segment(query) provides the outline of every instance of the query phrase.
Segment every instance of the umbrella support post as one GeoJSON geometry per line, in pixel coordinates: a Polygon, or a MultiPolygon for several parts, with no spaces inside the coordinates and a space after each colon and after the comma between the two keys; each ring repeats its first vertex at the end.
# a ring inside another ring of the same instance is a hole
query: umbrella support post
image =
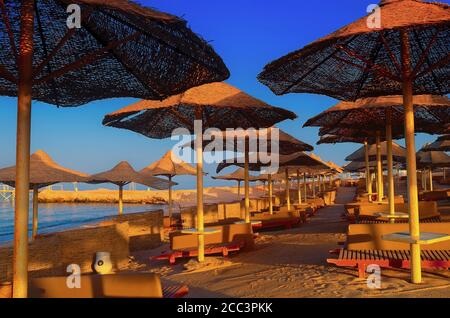
{"type": "MultiPolygon", "coordinates": [[[[204,230],[203,191],[203,150],[202,146],[203,142],[203,135],[202,130],[200,132],[196,132],[196,137],[195,146],[196,150],[197,172],[197,232],[203,232],[204,230]]],[[[205,259],[205,248],[204,235],[202,234],[197,235],[198,239],[198,262],[203,262],[205,259]]],[[[201,109],[197,108],[195,112],[196,120],[202,121],[202,114],[201,109]]]]}
{"type": "Polygon", "coordinates": [[[273,186],[272,177],[270,173],[268,175],[268,187],[269,205],[269,214],[272,215],[273,213],[273,186]]]}
{"type": "Polygon", "coordinates": [[[366,141],[364,141],[364,145],[365,163],[365,169],[366,187],[366,192],[368,193],[369,197],[369,201],[371,201],[371,183],[370,176],[369,159],[368,146],[368,142],[366,141]]]}
{"type": "Polygon", "coordinates": [[[168,177],[169,184],[168,193],[168,211],[169,223],[169,227],[173,226],[172,225],[173,206],[172,197],[172,177],[170,174],[168,177]]]}
{"type": "Polygon", "coordinates": [[[301,204],[302,204],[301,186],[300,181],[300,172],[301,171],[297,170],[297,185],[298,199],[298,203],[301,204]]]}
{"type": "Polygon", "coordinates": [[[119,187],[119,199],[118,206],[119,204],[118,210],[118,214],[121,215],[123,214],[123,184],[120,184],[119,187]]]}
{"type": "Polygon", "coordinates": [[[316,198],[315,189],[315,177],[313,174],[312,179],[312,195],[314,199],[316,198]]]}
{"type": "Polygon", "coordinates": [[[429,173],[429,185],[430,191],[433,191],[433,174],[432,169],[430,166],[429,173]]]}
{"type": "Polygon", "coordinates": [[[285,173],[286,189],[285,188],[286,194],[286,202],[288,211],[292,210],[291,209],[290,194],[289,173],[288,169],[285,169],[285,173]]]}
{"type": "Polygon", "coordinates": [[[39,193],[38,191],[38,187],[35,185],[33,188],[33,208],[32,229],[32,240],[36,240],[35,239],[37,235],[38,227],[38,197],[39,193]]]}
{"type": "Polygon", "coordinates": [[[383,185],[382,187],[383,181],[382,165],[381,156],[381,148],[380,139],[381,141],[380,133],[381,132],[377,131],[376,136],[376,150],[377,170],[377,200],[378,202],[382,202],[383,198],[383,185]]]}
{"type": "Polygon", "coordinates": [[[237,183],[238,181],[237,193],[238,199],[240,202],[240,182],[238,179],[237,183]]]}
{"type": "MultiPolygon", "coordinates": [[[[392,142],[392,109],[388,107],[386,117],[386,132],[387,154],[387,159],[388,181],[388,196],[389,212],[391,215],[395,214],[395,205],[394,201],[395,195],[393,169],[394,169],[393,165],[392,142]]],[[[390,219],[391,224],[395,222],[394,219],[390,219]]]]}
{"type": "Polygon", "coordinates": [[[21,0],[20,33],[20,46],[18,60],[18,71],[19,75],[18,92],[17,127],[16,156],[16,176],[14,228],[13,276],[13,298],[26,298],[28,286],[28,227],[29,205],[29,188],[30,154],[31,102],[32,102],[33,46],[34,18],[34,0],[21,0]]]}
{"type": "MultiPolygon", "coordinates": [[[[409,226],[410,236],[414,239],[420,238],[420,232],[418,206],[418,196],[416,168],[416,152],[415,148],[414,123],[413,90],[413,80],[411,77],[411,63],[409,39],[407,30],[400,30],[401,38],[402,76],[403,82],[403,99],[405,118],[405,134],[407,157],[407,183],[408,199],[409,221],[409,226]]],[[[422,282],[421,267],[421,249],[419,244],[410,244],[411,260],[411,279],[412,283],[418,284],[422,282]]]]}
{"type": "Polygon", "coordinates": [[[307,199],[307,182],[306,173],[304,173],[303,176],[303,181],[304,195],[305,203],[307,199]]]}
{"type": "Polygon", "coordinates": [[[244,173],[245,203],[245,221],[246,223],[250,223],[250,210],[249,189],[249,138],[247,135],[245,138],[245,154],[244,173]]]}

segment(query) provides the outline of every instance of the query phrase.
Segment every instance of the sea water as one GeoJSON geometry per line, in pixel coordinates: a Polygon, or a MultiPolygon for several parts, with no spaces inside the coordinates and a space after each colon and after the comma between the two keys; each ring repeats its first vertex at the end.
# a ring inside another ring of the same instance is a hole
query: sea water
{"type": "MultiPolygon", "coordinates": [[[[39,203],[38,233],[41,234],[76,228],[80,226],[101,221],[118,214],[118,204],[90,204],[68,203],[39,203]]],[[[14,232],[14,208],[9,202],[0,202],[0,244],[4,244],[13,240],[14,232]]],[[[165,209],[165,205],[158,205],[124,204],[124,214],[150,211],[155,210],[165,209]]],[[[31,236],[32,212],[30,203],[29,224],[29,234],[31,236]]]]}

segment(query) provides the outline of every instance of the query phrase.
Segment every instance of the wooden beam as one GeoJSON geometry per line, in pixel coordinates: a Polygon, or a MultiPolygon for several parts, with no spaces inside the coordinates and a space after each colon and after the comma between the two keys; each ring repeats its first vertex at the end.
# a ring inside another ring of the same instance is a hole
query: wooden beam
{"type": "Polygon", "coordinates": [[[12,53],[15,58],[16,62],[18,61],[18,56],[17,49],[15,44],[14,35],[12,31],[10,22],[6,9],[4,2],[4,0],[0,0],[0,9],[2,13],[2,18],[4,22],[8,35],[11,49],[12,53]]]}
{"type": "Polygon", "coordinates": [[[87,54],[74,62],[63,67],[46,76],[39,79],[35,79],[34,84],[39,85],[43,84],[53,79],[64,75],[69,72],[79,69],[96,61],[103,58],[111,53],[111,50],[130,41],[134,40],[142,34],[138,32],[124,38],[120,40],[110,42],[107,46],[96,50],[87,54]]]}

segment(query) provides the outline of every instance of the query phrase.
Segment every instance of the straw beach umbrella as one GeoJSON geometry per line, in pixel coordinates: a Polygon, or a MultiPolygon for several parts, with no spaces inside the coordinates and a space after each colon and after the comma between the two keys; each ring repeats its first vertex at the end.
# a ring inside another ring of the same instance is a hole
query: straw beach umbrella
{"type": "MultiPolygon", "coordinates": [[[[238,169],[233,172],[225,175],[218,176],[214,176],[211,178],[218,180],[223,180],[236,181],[238,184],[238,193],[237,193],[239,200],[240,198],[240,183],[245,180],[245,170],[243,169],[238,169]]],[[[250,176],[249,179],[249,181],[257,181],[257,180],[250,176]]]]}
{"type": "Polygon", "coordinates": [[[145,100],[129,106],[105,116],[103,125],[127,129],[140,133],[148,137],[161,139],[171,137],[172,134],[196,134],[195,148],[196,152],[197,176],[197,228],[195,232],[198,237],[198,262],[204,261],[204,237],[205,233],[203,221],[203,135],[205,130],[209,128],[215,128],[223,131],[230,128],[254,129],[271,127],[276,123],[284,120],[297,118],[295,114],[284,109],[273,107],[257,99],[226,83],[212,83],[190,89],[181,94],[173,96],[159,102],[145,100]],[[184,128],[183,132],[179,128],[184,128]]]}
{"type": "MultiPolygon", "coordinates": [[[[244,153],[244,173],[246,177],[244,178],[245,198],[245,218],[246,222],[250,222],[249,199],[249,188],[248,165],[246,164],[250,159],[250,148],[252,148],[252,159],[256,159],[257,154],[264,154],[272,156],[287,155],[302,151],[312,151],[313,147],[294,137],[276,127],[272,127],[253,131],[245,131],[241,130],[222,132],[212,132],[207,139],[214,138],[214,141],[218,141],[224,145],[228,151],[232,151],[238,153],[244,153]],[[273,143],[276,148],[271,149],[273,143]]],[[[267,160],[273,160],[267,157],[267,160]]],[[[193,143],[189,144],[194,147],[193,143]]]]}
{"type": "Polygon", "coordinates": [[[192,166],[178,158],[172,151],[168,151],[161,159],[144,168],[139,172],[144,176],[167,176],[169,183],[169,196],[168,200],[169,202],[168,206],[169,214],[169,222],[171,222],[173,205],[172,198],[172,177],[179,175],[196,175],[196,169],[192,166]]]}
{"type": "MultiPolygon", "coordinates": [[[[33,207],[32,230],[32,236],[33,240],[37,236],[38,226],[38,199],[39,189],[54,184],[64,182],[87,182],[89,175],[63,167],[54,162],[52,158],[42,150],[39,150],[30,156],[30,181],[29,186],[30,190],[33,190],[33,207]]],[[[0,182],[15,187],[16,173],[16,166],[12,166],[6,168],[0,169],[0,182]]]]}
{"type": "Polygon", "coordinates": [[[424,151],[422,148],[417,154],[417,164],[418,168],[428,169],[428,173],[430,187],[429,190],[433,192],[433,180],[432,173],[433,169],[438,168],[446,168],[450,166],[450,156],[445,153],[446,152],[440,151],[424,151]]]}
{"type": "Polygon", "coordinates": [[[15,230],[14,235],[13,276],[13,297],[27,297],[27,274],[28,257],[27,230],[29,175],[31,109],[32,99],[60,106],[78,106],[94,100],[117,97],[132,97],[152,99],[160,99],[200,84],[224,80],[230,76],[228,70],[209,45],[187,28],[186,22],[174,16],[143,7],[125,0],[78,0],[74,1],[58,0],[39,1],[35,0],[0,1],[0,48],[0,95],[18,97],[17,121],[15,230]]]}
{"type": "Polygon", "coordinates": [[[116,185],[119,187],[118,202],[118,214],[122,216],[123,210],[123,187],[128,184],[132,182],[141,184],[160,190],[165,190],[173,183],[156,177],[150,176],[144,176],[133,169],[129,163],[125,161],[122,161],[111,169],[107,171],[91,175],[88,181],[90,183],[111,183],[116,185]]]}
{"type": "Polygon", "coordinates": [[[436,139],[436,141],[432,143],[427,145],[420,150],[425,151],[450,151],[450,135],[443,135],[436,139]]]}
{"type": "MultiPolygon", "coordinates": [[[[279,95],[291,92],[323,94],[340,99],[354,101],[360,98],[390,95],[403,95],[405,123],[405,135],[407,152],[408,196],[410,239],[415,242],[420,237],[416,170],[413,95],[428,94],[444,95],[450,92],[449,70],[450,52],[448,41],[450,33],[450,12],[448,4],[423,2],[419,0],[382,0],[374,12],[308,45],[302,49],[289,54],[267,65],[259,76],[259,80],[279,95]],[[375,17],[376,23],[372,23],[375,17]]],[[[421,283],[420,244],[414,242],[411,246],[411,282],[421,283]]]]}

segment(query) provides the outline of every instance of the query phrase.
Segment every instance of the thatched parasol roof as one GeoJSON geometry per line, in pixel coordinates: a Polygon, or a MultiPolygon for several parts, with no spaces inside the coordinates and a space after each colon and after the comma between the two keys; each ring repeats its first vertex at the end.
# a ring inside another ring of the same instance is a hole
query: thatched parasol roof
{"type": "Polygon", "coordinates": [[[161,159],[155,162],[150,165],[139,171],[142,175],[147,176],[158,176],[156,175],[164,176],[168,176],[172,177],[178,175],[196,175],[196,168],[183,161],[179,158],[175,156],[172,151],[168,151],[161,159]]]}
{"type": "Polygon", "coordinates": [[[354,100],[364,97],[402,94],[400,60],[400,30],[407,30],[411,46],[417,52],[411,56],[411,65],[416,66],[414,88],[415,94],[447,94],[450,90],[448,57],[449,52],[448,41],[450,34],[450,10],[447,4],[434,2],[430,3],[417,0],[385,0],[380,2],[381,27],[368,27],[368,15],[320,39],[265,66],[258,79],[278,95],[289,93],[310,93],[323,94],[343,100],[354,100]]]}
{"type": "MultiPolygon", "coordinates": [[[[62,182],[86,182],[90,175],[70,169],[58,165],[48,154],[41,150],[39,150],[30,156],[30,190],[36,186],[39,188],[62,182]]],[[[0,169],[0,183],[4,183],[14,187],[15,186],[16,172],[16,166],[12,166],[6,168],[0,169]]]]}
{"type": "Polygon", "coordinates": [[[160,190],[168,189],[169,185],[169,181],[155,177],[151,176],[144,176],[133,169],[129,163],[125,161],[121,161],[121,162],[111,169],[107,171],[95,174],[91,176],[88,181],[90,183],[112,183],[121,186],[125,185],[132,182],[138,183],[150,187],[160,190]]]}
{"type": "MultiPolygon", "coordinates": [[[[393,160],[399,162],[405,162],[406,158],[406,149],[394,142],[392,144],[392,148],[393,160]]],[[[345,158],[345,160],[350,161],[365,161],[365,151],[364,147],[360,147],[360,148],[345,158]]],[[[371,144],[368,148],[369,160],[376,160],[376,156],[377,148],[376,144],[371,144]]],[[[380,143],[381,149],[381,153],[383,160],[387,158],[387,142],[380,143]]]]}
{"type": "MultiPolygon", "coordinates": [[[[231,173],[225,175],[217,176],[212,176],[213,179],[222,180],[240,181],[244,181],[245,179],[245,174],[244,169],[242,169],[240,168],[231,173]]],[[[258,181],[257,177],[251,176],[249,176],[249,181],[258,181]]]]}
{"type": "MultiPolygon", "coordinates": [[[[327,163],[322,160],[317,156],[313,154],[308,154],[304,152],[299,152],[289,155],[280,155],[278,160],[278,167],[288,168],[289,169],[306,168],[311,170],[332,169],[327,163]]],[[[225,168],[229,166],[238,166],[242,168],[244,167],[244,160],[241,158],[236,158],[235,162],[231,162],[223,161],[217,166],[216,171],[218,173],[225,168]]],[[[277,163],[268,163],[266,164],[262,163],[258,160],[257,162],[249,162],[249,170],[254,171],[260,171],[263,167],[263,169],[275,164],[277,163]]],[[[250,153],[250,159],[252,156],[250,153]]]]}
{"type": "Polygon", "coordinates": [[[417,153],[417,166],[420,168],[428,168],[449,167],[450,165],[450,156],[445,153],[446,152],[440,151],[422,151],[422,150],[417,153]]]}
{"type": "Polygon", "coordinates": [[[445,135],[441,136],[434,142],[423,147],[422,150],[423,151],[450,151],[450,135],[445,135]]]}
{"type": "MultiPolygon", "coordinates": [[[[343,167],[344,171],[349,172],[361,172],[366,170],[365,162],[357,161],[351,161],[351,162],[347,164],[343,167]]],[[[377,165],[377,162],[375,161],[369,161],[369,167],[375,169],[376,169],[377,165]]],[[[382,161],[382,165],[386,165],[387,163],[387,161],[382,161]]]]}
{"type": "MultiPolygon", "coordinates": [[[[403,128],[404,124],[404,117],[403,96],[383,96],[359,99],[355,102],[341,102],[307,121],[303,126],[319,126],[337,128],[343,128],[362,129],[370,131],[380,130],[384,131],[386,124],[387,113],[388,109],[392,111],[391,121],[396,130],[400,132],[403,128]]],[[[415,118],[415,131],[434,134],[441,133],[445,130],[445,126],[450,120],[450,101],[446,96],[428,95],[415,95],[413,99],[415,118]]]]}
{"type": "Polygon", "coordinates": [[[188,129],[190,133],[194,134],[195,111],[200,109],[202,115],[203,131],[209,128],[216,128],[223,131],[229,128],[262,128],[271,127],[276,123],[286,119],[295,119],[297,115],[284,109],[271,106],[260,100],[253,97],[226,83],[212,83],[190,89],[181,94],[170,97],[160,102],[144,100],[104,116],[103,125],[132,130],[151,138],[170,138],[174,130],[182,127],[188,129]]]}
{"type": "Polygon", "coordinates": [[[368,138],[363,136],[358,136],[350,137],[352,136],[339,135],[327,134],[322,136],[321,136],[318,142],[317,143],[318,145],[322,144],[326,144],[347,143],[363,143],[367,140],[370,144],[375,142],[375,138],[371,137],[368,138]]]}
{"type": "MultiPolygon", "coordinates": [[[[133,97],[159,100],[201,84],[224,80],[229,77],[229,72],[221,59],[206,42],[190,30],[180,18],[123,0],[48,0],[35,2],[34,62],[33,79],[33,99],[61,106],[78,106],[94,100],[117,97],[133,97]],[[69,15],[66,11],[69,4],[78,4],[81,9],[81,28],[68,29],[67,20],[69,15]]],[[[0,17],[0,45],[2,52],[0,59],[0,95],[17,96],[18,92],[17,42],[20,36],[20,0],[2,1],[3,13],[0,17]],[[12,42],[10,38],[15,38],[16,42],[12,42]]]]}
{"type": "MultiPolygon", "coordinates": [[[[245,150],[244,141],[247,136],[250,144],[251,143],[255,144],[259,151],[262,151],[266,153],[272,153],[271,148],[271,142],[277,142],[278,146],[278,154],[287,155],[301,151],[312,151],[314,147],[296,138],[276,127],[271,127],[269,128],[260,129],[252,131],[242,130],[220,131],[212,131],[204,134],[204,149],[209,143],[217,141],[222,143],[225,148],[229,151],[239,152],[243,153],[245,150]],[[262,149],[263,145],[262,141],[265,141],[264,149],[262,149]],[[276,139],[276,130],[278,131],[277,140],[276,139]]],[[[192,141],[182,146],[187,147],[195,148],[195,141],[192,141]]]]}

